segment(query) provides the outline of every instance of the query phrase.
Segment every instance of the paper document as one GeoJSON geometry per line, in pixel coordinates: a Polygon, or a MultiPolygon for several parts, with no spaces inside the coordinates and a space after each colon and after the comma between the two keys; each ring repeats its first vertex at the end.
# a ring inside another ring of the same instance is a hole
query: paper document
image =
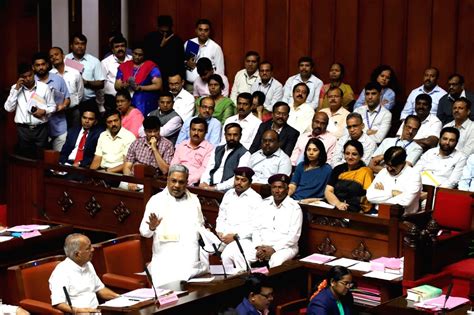
{"type": "MultiPolygon", "coordinates": [[[[435,310],[441,310],[444,304],[446,296],[445,295],[441,295],[441,296],[431,299],[426,300],[418,303],[415,303],[414,306],[418,307],[427,308],[435,310]]],[[[467,303],[469,303],[469,300],[465,298],[460,297],[456,297],[450,296],[447,301],[445,306],[447,310],[452,309],[460,305],[467,303]]]]}
{"type": "Polygon", "coordinates": [[[320,200],[321,201],[315,201],[310,203],[300,202],[301,204],[305,204],[319,207],[324,208],[332,209],[336,208],[332,205],[324,201],[320,200]]]}
{"type": "MultiPolygon", "coordinates": [[[[123,296],[128,298],[145,300],[147,299],[151,299],[155,297],[155,294],[153,288],[140,288],[123,294],[123,296]]],[[[167,294],[171,292],[172,291],[168,289],[156,288],[156,292],[157,296],[159,296],[167,294]]]]}
{"type": "Polygon", "coordinates": [[[330,256],[316,253],[309,256],[300,259],[300,261],[305,262],[307,262],[319,264],[323,264],[336,258],[335,256],[330,256]]]}
{"type": "MultiPolygon", "coordinates": [[[[222,265],[210,265],[210,273],[213,275],[224,275],[224,269],[222,265]]],[[[237,273],[236,267],[235,269],[233,266],[234,265],[225,265],[225,273],[228,275],[232,275],[237,273]]]]}
{"type": "Polygon", "coordinates": [[[143,300],[138,299],[134,299],[128,298],[124,296],[119,296],[119,297],[109,300],[99,306],[116,307],[126,307],[134,305],[139,303],[143,301],[143,300]]]}
{"type": "Polygon", "coordinates": [[[341,258],[339,259],[338,259],[325,263],[327,265],[334,266],[338,266],[349,267],[359,263],[360,261],[352,259],[345,258],[341,258]]]}
{"type": "Polygon", "coordinates": [[[42,230],[47,229],[51,226],[47,225],[44,225],[32,224],[30,225],[20,225],[12,227],[7,229],[7,231],[12,232],[30,232],[36,230],[42,230]]]}
{"type": "Polygon", "coordinates": [[[363,275],[364,277],[368,277],[386,280],[392,281],[390,280],[401,279],[402,277],[402,275],[398,274],[387,273],[379,271],[373,271],[363,275]]]}
{"type": "Polygon", "coordinates": [[[365,272],[369,272],[371,270],[371,266],[370,262],[365,262],[361,261],[363,262],[358,262],[358,263],[354,265],[349,267],[350,270],[355,270],[365,272]]]}
{"type": "Polygon", "coordinates": [[[10,240],[14,237],[12,236],[0,236],[0,243],[3,242],[5,242],[10,240]]]}
{"type": "Polygon", "coordinates": [[[212,277],[196,278],[189,279],[187,282],[190,283],[205,283],[212,282],[215,278],[213,275],[212,277]]]}

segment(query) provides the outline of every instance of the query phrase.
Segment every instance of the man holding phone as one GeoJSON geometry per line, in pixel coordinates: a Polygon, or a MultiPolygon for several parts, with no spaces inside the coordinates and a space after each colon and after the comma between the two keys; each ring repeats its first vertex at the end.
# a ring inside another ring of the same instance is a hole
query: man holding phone
{"type": "Polygon", "coordinates": [[[33,69],[31,65],[23,63],[17,67],[18,79],[16,84],[12,85],[9,95],[4,105],[5,110],[9,112],[15,111],[15,116],[14,120],[17,126],[18,141],[17,146],[17,154],[26,157],[35,159],[39,157],[39,151],[46,148],[48,143],[48,131],[47,124],[49,115],[56,111],[56,104],[50,89],[46,83],[35,81],[33,69]]]}

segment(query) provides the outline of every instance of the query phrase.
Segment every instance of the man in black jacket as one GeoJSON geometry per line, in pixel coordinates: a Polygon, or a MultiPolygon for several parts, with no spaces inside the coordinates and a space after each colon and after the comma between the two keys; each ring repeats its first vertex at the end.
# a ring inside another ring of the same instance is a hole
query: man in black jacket
{"type": "Polygon", "coordinates": [[[271,129],[275,130],[279,135],[280,143],[280,147],[288,156],[292,156],[291,155],[296,143],[300,133],[295,129],[287,124],[290,108],[288,104],[284,102],[278,102],[274,104],[272,112],[272,118],[273,119],[261,124],[254,139],[249,151],[252,154],[260,149],[261,141],[264,132],[271,129]]]}

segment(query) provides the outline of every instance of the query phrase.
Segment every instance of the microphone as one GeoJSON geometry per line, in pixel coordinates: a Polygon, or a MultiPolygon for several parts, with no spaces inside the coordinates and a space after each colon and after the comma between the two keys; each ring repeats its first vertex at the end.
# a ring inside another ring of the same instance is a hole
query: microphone
{"type": "Polygon", "coordinates": [[[154,292],[155,298],[155,302],[158,301],[158,298],[156,290],[152,280],[152,277],[146,265],[144,267],[147,278],[150,282],[152,286],[154,292]]]}
{"type": "Polygon", "coordinates": [[[247,260],[245,254],[241,245],[239,236],[236,233],[233,237],[233,238],[237,244],[238,247],[245,261],[246,266],[247,268],[247,272],[250,273],[251,273],[251,270],[247,260]]]}
{"type": "Polygon", "coordinates": [[[452,281],[448,287],[447,292],[445,296],[445,300],[442,308],[443,312],[444,315],[446,311],[446,304],[451,294],[452,289],[453,285],[453,283],[452,281]]]}
{"type": "Polygon", "coordinates": [[[221,264],[223,268],[224,278],[225,279],[227,279],[227,276],[223,261],[222,261],[221,257],[221,253],[218,251],[218,247],[213,243],[212,244],[214,250],[214,254],[218,257],[220,258],[221,264]]]}
{"type": "Polygon", "coordinates": [[[74,314],[74,310],[72,304],[69,293],[68,292],[66,286],[63,286],[63,290],[68,304],[71,309],[72,314],[74,314]]]}

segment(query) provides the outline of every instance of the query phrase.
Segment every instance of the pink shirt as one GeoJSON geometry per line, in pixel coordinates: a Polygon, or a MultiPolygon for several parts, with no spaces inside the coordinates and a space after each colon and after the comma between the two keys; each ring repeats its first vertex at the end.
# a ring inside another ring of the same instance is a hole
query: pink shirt
{"type": "Polygon", "coordinates": [[[144,118],[140,110],[133,108],[128,115],[122,117],[122,126],[126,129],[131,132],[136,136],[134,137],[138,137],[140,126],[141,128],[144,118]]]}
{"type": "Polygon", "coordinates": [[[190,141],[189,139],[180,143],[177,147],[173,158],[169,166],[176,164],[183,164],[189,169],[189,173],[188,184],[191,185],[198,182],[202,174],[205,170],[208,163],[209,158],[214,149],[213,145],[208,142],[204,139],[195,149],[190,145],[190,141]]]}
{"type": "MultiPolygon", "coordinates": [[[[291,160],[293,166],[297,166],[298,162],[302,161],[302,156],[304,153],[305,148],[307,143],[310,138],[313,138],[312,132],[306,132],[301,134],[298,139],[294,149],[292,153],[291,160]]],[[[326,149],[327,157],[327,162],[329,165],[333,156],[337,140],[335,136],[329,132],[325,131],[327,132],[315,137],[322,141],[326,149]]]]}
{"type": "MultiPolygon", "coordinates": [[[[193,94],[195,97],[206,96],[210,95],[208,87],[208,83],[203,81],[199,76],[194,82],[193,87],[193,94]]],[[[225,75],[219,74],[222,77],[224,85],[224,89],[222,91],[222,95],[226,97],[230,96],[229,95],[229,83],[227,78],[225,75]]]]}

